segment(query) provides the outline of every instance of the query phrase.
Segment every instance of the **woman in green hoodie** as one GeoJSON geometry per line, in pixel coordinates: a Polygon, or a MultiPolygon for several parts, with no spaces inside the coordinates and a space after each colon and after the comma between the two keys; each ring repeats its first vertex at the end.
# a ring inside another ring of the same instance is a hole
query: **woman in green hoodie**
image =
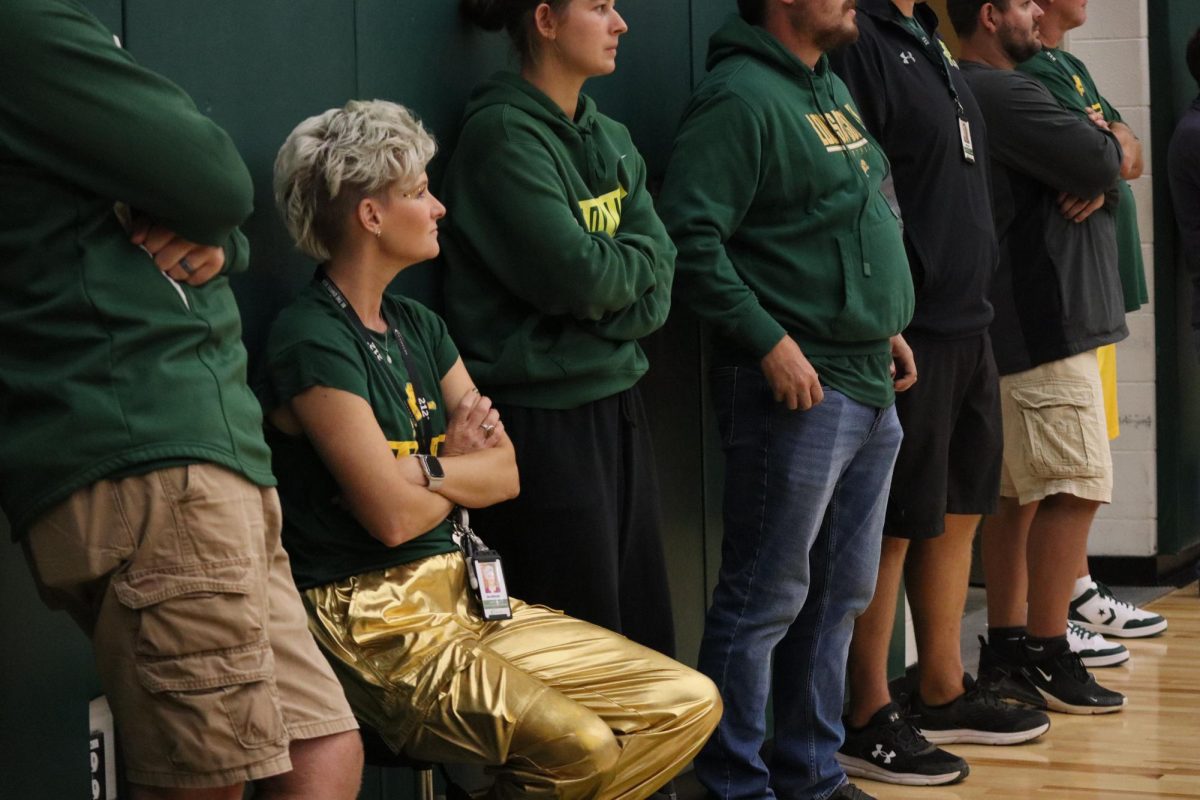
{"type": "Polygon", "coordinates": [[[510,584],[515,593],[617,631],[670,655],[675,646],[660,528],[660,513],[652,445],[637,382],[648,366],[637,340],[662,327],[668,312],[676,251],[654,209],[646,184],[646,167],[624,126],[598,113],[592,100],[579,92],[586,79],[614,71],[618,39],[628,28],[610,0],[461,0],[466,17],[485,30],[507,29],[521,57],[520,74],[501,72],[479,85],[469,102],[459,144],[446,173],[444,190],[451,221],[445,228],[446,318],[471,372],[497,404],[516,447],[522,483],[521,497],[478,516],[481,528],[509,557],[510,584]]]}

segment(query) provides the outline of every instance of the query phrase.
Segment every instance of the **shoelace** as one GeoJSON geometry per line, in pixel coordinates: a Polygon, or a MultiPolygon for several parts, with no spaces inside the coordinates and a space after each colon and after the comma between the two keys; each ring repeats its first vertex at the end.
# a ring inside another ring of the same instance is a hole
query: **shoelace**
{"type": "Polygon", "coordinates": [[[1081,659],[1077,654],[1067,650],[1056,657],[1056,661],[1065,668],[1071,674],[1073,678],[1083,683],[1087,683],[1091,681],[1092,677],[1090,673],[1084,665],[1081,659]]]}
{"type": "Polygon", "coordinates": [[[972,703],[989,708],[1006,710],[1012,707],[1003,698],[1001,694],[992,687],[983,685],[976,683],[968,693],[972,699],[972,703]]]}
{"type": "Polygon", "coordinates": [[[923,737],[912,722],[913,717],[909,715],[901,715],[894,721],[889,723],[887,727],[893,730],[897,748],[907,753],[919,753],[929,746],[929,742],[923,737]]]}
{"type": "Polygon", "coordinates": [[[1136,610],[1136,606],[1128,602],[1116,598],[1108,587],[1104,583],[1097,581],[1093,581],[1100,596],[1104,598],[1114,605],[1121,606],[1131,611],[1136,610]]]}
{"type": "Polygon", "coordinates": [[[1070,621],[1068,623],[1069,631],[1076,637],[1090,642],[1094,640],[1102,638],[1100,634],[1085,628],[1074,622],[1070,621]]]}

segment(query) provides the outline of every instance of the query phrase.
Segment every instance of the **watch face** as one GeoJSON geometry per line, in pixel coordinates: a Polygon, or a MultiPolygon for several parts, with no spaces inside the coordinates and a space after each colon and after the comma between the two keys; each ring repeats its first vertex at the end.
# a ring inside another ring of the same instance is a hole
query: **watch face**
{"type": "Polygon", "coordinates": [[[422,459],[428,475],[433,479],[440,479],[444,478],[444,471],[437,457],[433,456],[427,456],[422,459]]]}

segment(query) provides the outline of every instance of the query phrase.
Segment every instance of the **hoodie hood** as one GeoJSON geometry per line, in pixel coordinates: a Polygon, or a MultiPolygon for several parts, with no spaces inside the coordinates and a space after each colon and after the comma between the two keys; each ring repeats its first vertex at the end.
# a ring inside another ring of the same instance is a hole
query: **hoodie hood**
{"type": "Polygon", "coordinates": [[[575,120],[570,119],[551,98],[516,73],[501,71],[481,83],[472,93],[465,110],[464,123],[477,113],[498,106],[505,106],[518,109],[546,127],[569,149],[581,155],[589,184],[605,182],[612,165],[606,165],[601,146],[597,139],[600,117],[594,101],[586,94],[580,93],[575,120]]]}
{"type": "Polygon", "coordinates": [[[730,16],[722,27],[716,31],[710,39],[706,67],[710,72],[723,61],[734,56],[747,55],[773,67],[779,71],[809,83],[825,77],[829,73],[828,60],[823,54],[814,70],[802,62],[771,34],[761,27],[747,23],[738,14],[730,16]]]}

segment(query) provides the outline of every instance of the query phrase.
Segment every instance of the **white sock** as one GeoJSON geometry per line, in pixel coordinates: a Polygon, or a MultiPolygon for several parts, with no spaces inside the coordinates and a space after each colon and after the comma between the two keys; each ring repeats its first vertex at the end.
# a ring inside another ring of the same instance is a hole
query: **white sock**
{"type": "Polygon", "coordinates": [[[1088,574],[1075,580],[1073,592],[1072,596],[1072,600],[1077,599],[1088,590],[1092,588],[1093,584],[1090,574],[1088,574]]]}

